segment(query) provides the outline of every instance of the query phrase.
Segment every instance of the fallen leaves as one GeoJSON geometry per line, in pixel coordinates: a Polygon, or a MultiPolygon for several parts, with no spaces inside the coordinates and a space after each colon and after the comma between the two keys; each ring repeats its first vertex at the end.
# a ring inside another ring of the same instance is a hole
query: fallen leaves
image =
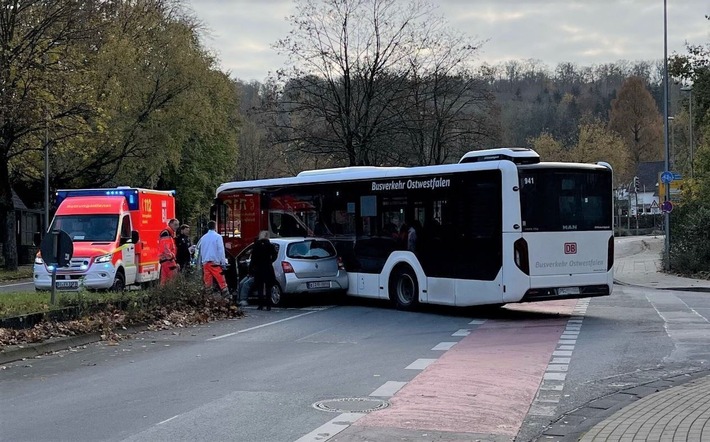
{"type": "Polygon", "coordinates": [[[118,333],[131,325],[148,324],[148,330],[164,330],[194,326],[217,320],[244,316],[239,308],[232,306],[225,300],[207,296],[196,299],[192,299],[188,302],[177,302],[172,305],[144,306],[144,308],[123,310],[115,306],[109,305],[106,310],[95,313],[77,320],[63,321],[44,321],[29,329],[18,329],[0,328],[0,349],[7,346],[22,345],[46,341],[50,339],[82,335],[99,332],[101,340],[108,342],[108,345],[117,345],[125,336],[118,333]]]}

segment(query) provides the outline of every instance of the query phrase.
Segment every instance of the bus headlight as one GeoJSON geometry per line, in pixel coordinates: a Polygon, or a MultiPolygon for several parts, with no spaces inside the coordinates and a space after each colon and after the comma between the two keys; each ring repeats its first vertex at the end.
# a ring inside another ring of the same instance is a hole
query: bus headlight
{"type": "Polygon", "coordinates": [[[112,254],[106,254],[96,257],[94,260],[95,263],[103,263],[110,262],[112,258],[112,254]]]}

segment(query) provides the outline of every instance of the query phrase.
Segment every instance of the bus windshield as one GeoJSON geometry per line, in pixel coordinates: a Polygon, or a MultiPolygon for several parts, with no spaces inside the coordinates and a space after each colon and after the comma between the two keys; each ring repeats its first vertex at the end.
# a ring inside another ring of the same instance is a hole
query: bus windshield
{"type": "Polygon", "coordinates": [[[598,230],[611,230],[612,214],[612,173],[603,169],[598,171],[566,169],[535,168],[525,169],[521,168],[519,174],[522,224],[523,232],[589,231],[598,230]]]}

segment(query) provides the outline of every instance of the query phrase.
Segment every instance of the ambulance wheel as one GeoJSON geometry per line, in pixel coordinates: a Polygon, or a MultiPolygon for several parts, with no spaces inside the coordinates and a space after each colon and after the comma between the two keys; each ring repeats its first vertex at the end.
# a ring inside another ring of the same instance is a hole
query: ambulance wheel
{"type": "Polygon", "coordinates": [[[111,286],[110,291],[119,292],[121,292],[125,290],[125,278],[124,274],[120,271],[118,271],[115,276],[114,279],[113,285],[111,286]]]}

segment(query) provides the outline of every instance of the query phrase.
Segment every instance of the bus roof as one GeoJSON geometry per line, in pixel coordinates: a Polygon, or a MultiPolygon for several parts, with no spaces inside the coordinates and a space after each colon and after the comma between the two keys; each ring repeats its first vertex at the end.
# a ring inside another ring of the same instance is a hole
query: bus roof
{"type": "Polygon", "coordinates": [[[230,182],[221,184],[216,191],[217,196],[224,192],[241,190],[258,191],[263,189],[295,185],[303,185],[334,182],[351,181],[361,181],[373,179],[402,178],[414,176],[420,176],[455,173],[469,171],[507,169],[512,170],[531,167],[542,168],[562,168],[607,169],[602,166],[580,163],[540,163],[522,166],[507,160],[411,167],[352,167],[337,169],[324,169],[324,173],[320,173],[316,170],[303,172],[294,177],[276,178],[230,182]]]}

